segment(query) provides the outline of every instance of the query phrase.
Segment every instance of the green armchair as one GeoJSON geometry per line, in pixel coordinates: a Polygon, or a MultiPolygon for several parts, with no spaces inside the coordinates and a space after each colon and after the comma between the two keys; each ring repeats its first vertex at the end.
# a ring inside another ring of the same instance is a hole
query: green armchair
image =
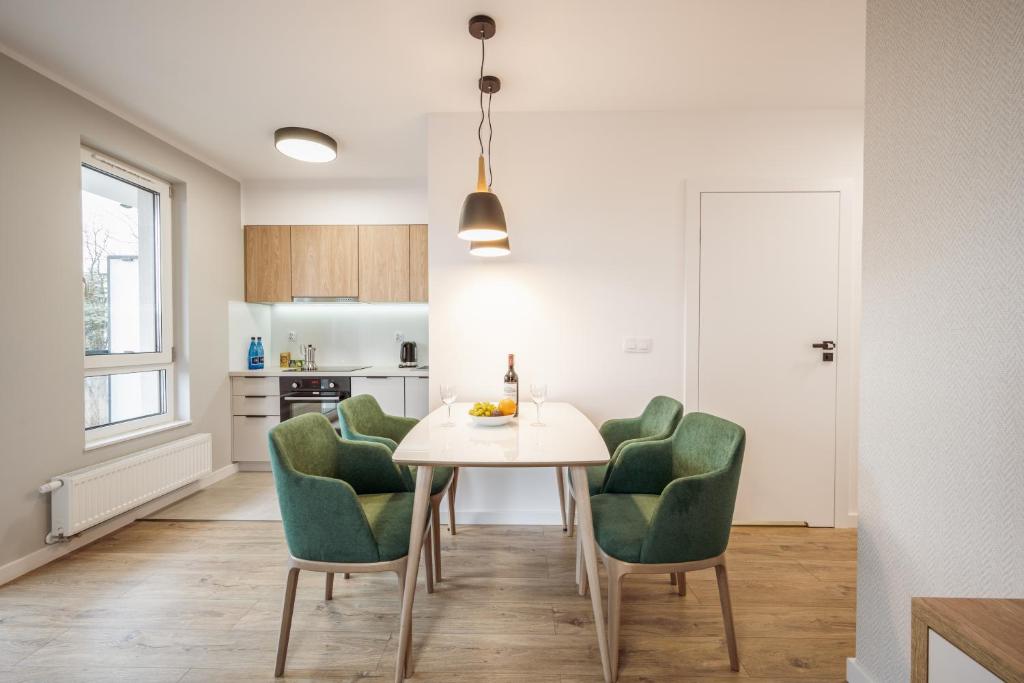
{"type": "Polygon", "coordinates": [[[685,572],[715,566],[732,671],[738,671],[738,659],[724,555],[729,539],[745,443],[744,428],[725,420],[705,413],[691,413],[683,417],[671,439],[624,444],[600,494],[591,497],[596,542],[609,575],[609,640],[613,673],[617,671],[622,579],[630,573],[675,573],[682,589],[685,572]]]}
{"type": "MultiPolygon", "coordinates": [[[[332,600],[334,573],[377,572],[395,572],[399,578],[400,595],[405,578],[414,496],[387,448],[377,443],[346,441],[339,438],[329,420],[319,413],[310,413],[285,421],[272,429],[269,436],[270,460],[290,556],[275,675],[282,676],[286,658],[299,570],[326,572],[325,599],[332,600]]],[[[432,574],[431,557],[428,551],[425,556],[428,579],[432,574]]]]}
{"type": "MultiPolygon", "coordinates": [[[[359,395],[344,400],[338,404],[339,428],[344,439],[359,442],[367,442],[384,445],[392,453],[410,430],[418,423],[417,419],[385,414],[372,395],[359,395]]],[[[434,575],[431,580],[438,582],[442,580],[440,549],[440,503],[447,492],[448,497],[449,527],[451,534],[456,534],[455,519],[455,493],[457,488],[458,468],[434,467],[430,500],[431,514],[431,526],[434,575]]],[[[405,490],[411,492],[415,491],[415,467],[397,465],[405,484],[405,490]]]]}
{"type": "MultiPolygon", "coordinates": [[[[628,444],[670,438],[682,416],[684,406],[676,400],[665,396],[656,396],[648,404],[640,416],[635,418],[609,419],[601,425],[600,430],[611,458],[607,465],[596,465],[587,468],[588,486],[591,497],[603,491],[609,473],[614,467],[622,448],[628,444]]],[[[575,500],[570,496],[567,525],[569,534],[572,535],[575,523],[575,500]]],[[[574,487],[569,486],[570,495],[574,487]]]]}

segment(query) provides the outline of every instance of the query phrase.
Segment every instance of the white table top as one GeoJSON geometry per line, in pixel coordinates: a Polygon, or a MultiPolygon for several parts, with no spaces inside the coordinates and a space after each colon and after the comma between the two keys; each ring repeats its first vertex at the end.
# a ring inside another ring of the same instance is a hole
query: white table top
{"type": "Polygon", "coordinates": [[[578,466],[604,464],[610,461],[606,446],[596,427],[570,403],[544,403],[541,410],[542,426],[533,426],[537,416],[533,404],[520,404],[520,416],[506,425],[490,427],[475,425],[468,413],[472,403],[456,403],[452,405],[452,426],[448,426],[447,408],[443,406],[433,411],[411,430],[398,446],[393,459],[397,462],[410,465],[509,467],[578,466]]]}

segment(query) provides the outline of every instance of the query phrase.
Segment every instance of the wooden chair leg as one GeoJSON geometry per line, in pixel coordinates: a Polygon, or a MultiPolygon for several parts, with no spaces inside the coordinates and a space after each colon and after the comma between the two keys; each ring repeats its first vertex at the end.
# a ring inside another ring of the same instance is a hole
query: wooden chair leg
{"type": "Polygon", "coordinates": [[[570,537],[574,536],[575,527],[576,505],[574,497],[570,495],[568,502],[567,527],[568,526],[567,532],[570,537]]]}
{"type": "Polygon", "coordinates": [[[449,524],[449,531],[452,535],[456,535],[455,506],[455,501],[459,475],[459,468],[454,469],[453,479],[449,487],[448,494],[449,524]]]}
{"type": "Polygon", "coordinates": [[[620,573],[621,567],[615,560],[611,559],[607,564],[608,572],[608,631],[611,678],[613,682],[617,680],[619,655],[619,638],[621,617],[622,585],[624,575],[620,573]]]}
{"type": "Polygon", "coordinates": [[[429,519],[425,533],[423,545],[423,554],[426,572],[426,582],[428,594],[432,594],[434,590],[433,548],[434,539],[432,537],[429,519]]]}
{"type": "Polygon", "coordinates": [[[275,672],[275,678],[283,675],[290,635],[290,631],[294,607],[298,579],[300,570],[296,567],[291,567],[288,572],[286,582],[286,587],[282,611],[281,626],[275,672]]]}
{"type": "Polygon", "coordinates": [[[584,565],[582,542],[581,537],[577,534],[577,561],[579,568],[579,586],[578,595],[582,597],[587,595],[588,587],[588,575],[584,565]]]}
{"type": "Polygon", "coordinates": [[[351,574],[349,573],[344,573],[343,576],[344,579],[347,580],[351,578],[351,574]]]}
{"type": "Polygon", "coordinates": [[[686,596],[686,576],[685,572],[679,572],[674,575],[676,580],[674,582],[677,587],[677,594],[681,596],[686,596]]]}
{"type": "Polygon", "coordinates": [[[565,474],[563,467],[556,467],[555,470],[559,499],[559,506],[561,515],[563,532],[568,530],[566,506],[565,493],[565,484],[564,480],[565,474]]]}
{"type": "Polygon", "coordinates": [[[677,584],[676,575],[676,573],[670,573],[669,576],[670,580],[670,584],[673,585],[673,586],[677,584]]]}
{"type": "Polygon", "coordinates": [[[440,512],[441,502],[440,497],[431,499],[431,543],[433,555],[434,579],[435,583],[440,583],[442,579],[441,560],[440,533],[440,512]]]}
{"type": "Polygon", "coordinates": [[[725,629],[730,662],[731,671],[739,671],[739,666],[737,646],[733,620],[732,609],[726,567],[724,563],[715,566],[725,629]]]}
{"type": "Polygon", "coordinates": [[[325,589],[325,600],[329,601],[333,599],[334,572],[326,572],[325,589]]]}

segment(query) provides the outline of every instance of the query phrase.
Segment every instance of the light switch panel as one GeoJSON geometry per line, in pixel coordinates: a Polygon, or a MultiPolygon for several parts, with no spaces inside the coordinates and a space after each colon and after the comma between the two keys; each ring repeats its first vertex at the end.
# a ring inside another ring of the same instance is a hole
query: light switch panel
{"type": "Polygon", "coordinates": [[[635,353],[637,350],[637,342],[636,338],[632,337],[624,337],[622,345],[623,351],[627,353],[635,353]]]}
{"type": "Polygon", "coordinates": [[[640,337],[636,339],[636,352],[641,353],[650,353],[652,349],[652,338],[648,337],[640,337]]]}

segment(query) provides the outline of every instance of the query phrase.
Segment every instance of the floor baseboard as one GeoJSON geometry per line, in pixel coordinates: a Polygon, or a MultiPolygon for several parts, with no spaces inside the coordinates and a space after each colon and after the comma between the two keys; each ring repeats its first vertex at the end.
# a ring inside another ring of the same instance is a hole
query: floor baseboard
{"type": "Polygon", "coordinates": [[[27,555],[0,566],[0,586],[118,530],[131,523],[230,476],[238,471],[238,464],[230,464],[215,471],[203,478],[135,508],[72,537],[69,541],[46,546],[27,555]]]}

